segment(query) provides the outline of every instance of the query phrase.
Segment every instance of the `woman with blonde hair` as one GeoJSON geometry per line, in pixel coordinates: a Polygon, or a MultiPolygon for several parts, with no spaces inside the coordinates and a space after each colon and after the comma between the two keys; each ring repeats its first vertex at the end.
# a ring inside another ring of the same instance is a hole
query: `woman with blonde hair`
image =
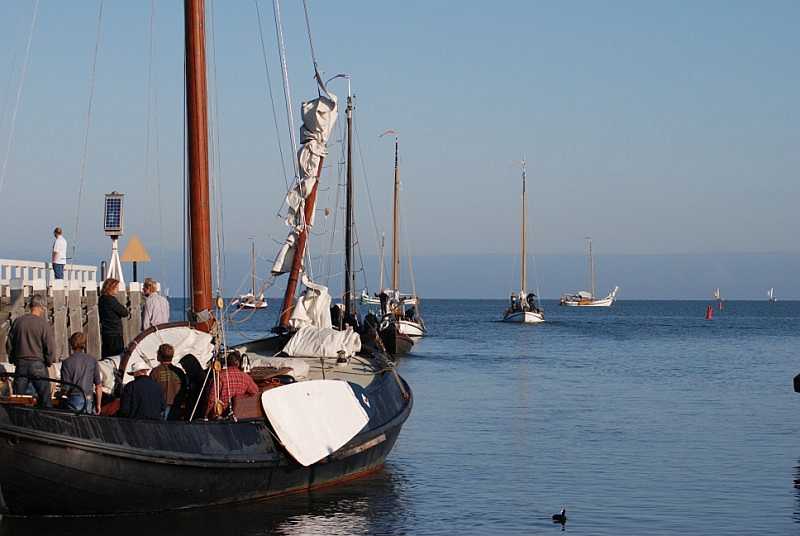
{"type": "Polygon", "coordinates": [[[121,319],[130,316],[127,308],[118,301],[115,296],[118,290],[119,284],[119,280],[112,278],[108,278],[103,283],[100,296],[98,302],[98,307],[101,331],[101,337],[102,347],[101,356],[106,357],[120,355],[124,349],[123,331],[121,319]]]}

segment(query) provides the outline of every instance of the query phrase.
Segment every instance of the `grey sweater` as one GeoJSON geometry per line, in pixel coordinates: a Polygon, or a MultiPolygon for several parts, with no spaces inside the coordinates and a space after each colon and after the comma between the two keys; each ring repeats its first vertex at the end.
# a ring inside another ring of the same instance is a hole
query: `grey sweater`
{"type": "Polygon", "coordinates": [[[56,361],[56,349],[53,329],[45,318],[40,317],[30,314],[26,314],[14,320],[7,341],[7,348],[10,362],[14,363],[23,358],[38,358],[43,360],[48,367],[56,361]]]}

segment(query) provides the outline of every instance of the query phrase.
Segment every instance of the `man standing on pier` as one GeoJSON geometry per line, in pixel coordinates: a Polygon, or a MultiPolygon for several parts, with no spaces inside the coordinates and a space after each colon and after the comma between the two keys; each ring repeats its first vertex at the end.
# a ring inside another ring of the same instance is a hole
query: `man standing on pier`
{"type": "Polygon", "coordinates": [[[146,297],[142,315],[142,329],[145,330],[153,326],[169,322],[170,309],[168,300],[159,294],[158,289],[158,282],[151,278],[146,278],[143,285],[143,294],[146,297]]]}
{"type": "Polygon", "coordinates": [[[67,251],[67,242],[60,227],[56,227],[54,230],[54,235],[55,239],[53,244],[51,260],[55,277],[55,279],[63,280],[64,274],[64,268],[66,263],[67,251]]]}
{"type": "Polygon", "coordinates": [[[34,295],[30,302],[30,313],[17,318],[13,323],[7,341],[9,359],[16,367],[15,371],[18,376],[14,380],[13,388],[16,394],[26,394],[30,382],[36,390],[39,407],[52,407],[50,381],[29,378],[49,378],[47,368],[54,363],[56,348],[53,330],[46,318],[46,299],[40,295],[34,295]]]}

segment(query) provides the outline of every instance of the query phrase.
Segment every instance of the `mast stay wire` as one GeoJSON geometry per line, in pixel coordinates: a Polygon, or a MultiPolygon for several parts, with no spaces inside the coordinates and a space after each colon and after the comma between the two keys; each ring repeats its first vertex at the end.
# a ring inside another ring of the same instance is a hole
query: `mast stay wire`
{"type": "Polygon", "coordinates": [[[38,15],[39,0],[35,0],[28,36],[25,54],[19,83],[17,89],[15,104],[12,112],[7,147],[2,166],[0,169],[0,193],[2,192],[5,181],[7,166],[14,142],[16,120],[27,71],[30,59],[30,53],[34,31],[38,15]]]}
{"type": "MultiPolygon", "coordinates": [[[[215,238],[215,251],[216,293],[218,297],[223,296],[224,290],[224,275],[226,271],[225,241],[223,212],[222,164],[220,143],[222,126],[219,117],[219,87],[217,73],[216,50],[216,19],[215,15],[217,3],[212,1],[211,9],[209,13],[209,20],[211,48],[211,85],[213,89],[213,98],[209,100],[213,110],[209,113],[210,124],[210,141],[211,149],[210,153],[211,161],[210,170],[211,186],[213,198],[213,211],[215,238]]],[[[225,327],[226,307],[218,308],[220,318],[222,346],[227,348],[227,340],[225,327]]]]}
{"type": "Polygon", "coordinates": [[[147,78],[146,130],[145,139],[145,176],[149,178],[152,170],[157,197],[156,207],[158,214],[158,259],[159,280],[164,281],[163,226],[163,214],[161,182],[159,159],[158,97],[157,83],[153,85],[153,61],[155,49],[155,17],[156,7],[155,0],[151,0],[149,28],[149,48],[147,78]],[[151,145],[155,156],[151,167],[151,145]],[[151,143],[151,125],[155,141],[151,143]]]}
{"type": "MultiPolygon", "coordinates": [[[[354,138],[356,142],[356,146],[362,170],[363,180],[366,190],[371,217],[376,237],[376,252],[379,252],[381,248],[381,232],[377,222],[374,205],[371,193],[365,162],[364,155],[358,129],[356,118],[354,116],[353,123],[354,138]]],[[[382,268],[385,269],[385,264],[383,259],[379,258],[378,262],[384,265],[382,268]]],[[[366,283],[366,271],[365,273],[365,285],[366,283]]],[[[379,293],[382,289],[378,289],[379,293]]]]}
{"type": "MultiPolygon", "coordinates": [[[[265,71],[266,80],[275,130],[276,130],[276,138],[286,190],[289,191],[290,187],[283,148],[282,138],[280,129],[278,125],[278,119],[275,104],[274,94],[272,86],[271,78],[264,37],[262,18],[260,9],[259,0],[253,0],[257,15],[258,31],[265,71]]],[[[281,207],[278,211],[283,210],[283,203],[281,207]]]]}
{"type": "Polygon", "coordinates": [[[80,222],[81,208],[86,179],[86,171],[88,159],[89,137],[94,94],[95,90],[96,70],[97,61],[102,34],[103,0],[101,0],[99,4],[95,45],[90,74],[90,79],[89,96],[87,108],[83,148],[80,167],[80,175],[78,197],[76,210],[75,227],[75,231],[73,237],[73,251],[72,256],[74,260],[77,256],[79,241],[80,222]]]}
{"type": "MultiPolygon", "coordinates": [[[[4,86],[2,105],[0,105],[0,128],[4,124],[6,115],[7,106],[12,93],[12,84],[14,80],[14,76],[17,70],[17,61],[19,58],[20,48],[20,44],[15,38],[14,43],[14,47],[11,56],[11,60],[7,70],[8,76],[4,86]]],[[[18,30],[13,33],[19,33],[18,30]]]]}

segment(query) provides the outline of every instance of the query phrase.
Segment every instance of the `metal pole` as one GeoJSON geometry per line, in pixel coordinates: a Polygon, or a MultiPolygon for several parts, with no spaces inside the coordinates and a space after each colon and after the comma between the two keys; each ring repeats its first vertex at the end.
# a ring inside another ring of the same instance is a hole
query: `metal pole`
{"type": "Polygon", "coordinates": [[[353,240],[352,234],[353,226],[353,204],[354,202],[353,191],[352,158],[352,124],[353,102],[352,96],[348,94],[346,113],[347,125],[347,151],[346,174],[346,213],[345,236],[345,273],[344,292],[343,299],[345,307],[345,318],[350,318],[354,311],[353,296],[353,290],[354,286],[352,268],[353,240]]]}

